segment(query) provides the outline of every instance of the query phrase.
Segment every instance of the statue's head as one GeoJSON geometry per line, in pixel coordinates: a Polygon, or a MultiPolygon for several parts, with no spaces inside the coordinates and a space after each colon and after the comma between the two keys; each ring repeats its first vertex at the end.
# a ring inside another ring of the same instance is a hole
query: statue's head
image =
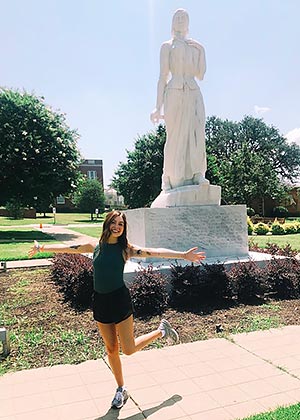
{"type": "Polygon", "coordinates": [[[172,34],[174,37],[175,33],[179,33],[185,36],[188,32],[189,26],[189,16],[186,10],[182,9],[177,9],[174,14],[173,16],[172,23],[172,34]]]}

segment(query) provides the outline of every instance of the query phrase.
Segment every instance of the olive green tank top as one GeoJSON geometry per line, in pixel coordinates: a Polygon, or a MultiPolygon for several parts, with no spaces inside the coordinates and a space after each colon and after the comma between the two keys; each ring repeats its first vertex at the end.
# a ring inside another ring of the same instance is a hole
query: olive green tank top
{"type": "Polygon", "coordinates": [[[124,285],[123,274],[125,262],[123,256],[122,248],[119,243],[113,244],[103,243],[101,246],[101,251],[98,244],[95,248],[93,258],[93,269],[94,290],[99,293],[109,293],[123,286],[124,285]]]}

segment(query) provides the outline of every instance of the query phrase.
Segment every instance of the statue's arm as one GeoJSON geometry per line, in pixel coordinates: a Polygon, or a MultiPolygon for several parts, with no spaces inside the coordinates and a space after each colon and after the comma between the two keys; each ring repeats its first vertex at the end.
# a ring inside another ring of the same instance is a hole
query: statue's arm
{"type": "Polygon", "coordinates": [[[151,118],[152,122],[157,123],[162,117],[161,112],[164,100],[164,94],[170,71],[169,64],[169,55],[170,43],[164,43],[161,48],[160,55],[160,73],[157,88],[157,96],[156,107],[151,114],[150,118],[151,118]]]}
{"type": "Polygon", "coordinates": [[[206,72],[206,63],[205,52],[204,48],[199,42],[192,39],[188,39],[187,42],[189,45],[197,49],[198,51],[199,56],[198,61],[197,71],[195,75],[196,78],[200,80],[203,80],[205,72],[206,72]]]}

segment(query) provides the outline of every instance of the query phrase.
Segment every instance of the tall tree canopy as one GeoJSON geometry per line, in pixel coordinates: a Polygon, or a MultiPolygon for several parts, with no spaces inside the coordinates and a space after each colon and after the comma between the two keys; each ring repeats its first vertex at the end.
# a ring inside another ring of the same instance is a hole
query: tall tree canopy
{"type": "Polygon", "coordinates": [[[125,203],[131,208],[144,207],[149,206],[154,199],[159,195],[161,188],[161,180],[163,164],[163,152],[166,136],[165,126],[159,125],[155,131],[142,136],[138,137],[135,142],[133,151],[127,151],[127,161],[119,164],[112,181],[112,185],[124,198],[125,203]]]}
{"type": "MultiPolygon", "coordinates": [[[[276,128],[266,125],[263,120],[248,116],[239,122],[224,120],[213,116],[208,118],[206,122],[206,144],[208,168],[206,176],[211,183],[222,187],[222,197],[228,204],[250,204],[253,199],[269,196],[275,198],[280,198],[284,191],[284,187],[287,181],[293,182],[300,173],[300,148],[295,144],[289,144],[276,128]]],[[[140,137],[135,141],[135,149],[131,152],[127,152],[127,161],[120,164],[113,179],[113,186],[124,196],[125,202],[130,208],[148,206],[156,198],[160,191],[163,162],[163,149],[166,135],[164,126],[159,126],[156,131],[140,137]]]]}
{"type": "Polygon", "coordinates": [[[55,112],[45,105],[44,100],[31,94],[0,88],[0,205],[13,200],[24,206],[30,205],[37,207],[46,206],[53,202],[54,197],[71,192],[75,188],[79,173],[78,166],[81,158],[77,146],[78,133],[67,126],[64,114],[55,112]]]}
{"type": "Polygon", "coordinates": [[[207,153],[210,158],[208,162],[208,178],[213,184],[222,185],[222,197],[230,204],[244,203],[249,204],[253,199],[267,196],[277,198],[281,197],[286,182],[293,182],[300,173],[300,148],[295,144],[289,144],[276,128],[265,124],[262,119],[246,116],[241,122],[234,122],[214,117],[208,118],[206,124],[206,143],[207,153]]]}

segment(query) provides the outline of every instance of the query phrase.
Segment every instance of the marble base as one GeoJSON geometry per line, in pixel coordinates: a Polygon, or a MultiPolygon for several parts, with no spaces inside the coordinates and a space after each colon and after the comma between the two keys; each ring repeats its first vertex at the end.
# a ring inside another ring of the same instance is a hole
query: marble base
{"type": "Polygon", "coordinates": [[[221,186],[211,185],[207,182],[208,183],[202,183],[198,185],[189,185],[173,189],[166,191],[162,191],[156,199],[152,202],[151,208],[159,208],[174,207],[185,206],[208,205],[220,205],[221,199],[221,186]]]}
{"type": "MultiPolygon", "coordinates": [[[[248,256],[248,238],[246,205],[221,206],[211,205],[209,206],[188,206],[164,208],[144,208],[129,210],[125,211],[128,222],[128,239],[130,243],[143,247],[169,248],[179,251],[183,251],[195,246],[201,250],[205,251],[207,258],[218,258],[223,259],[227,257],[238,258],[248,256]]],[[[164,260],[152,258],[145,261],[149,262],[160,261],[164,260]]]]}

